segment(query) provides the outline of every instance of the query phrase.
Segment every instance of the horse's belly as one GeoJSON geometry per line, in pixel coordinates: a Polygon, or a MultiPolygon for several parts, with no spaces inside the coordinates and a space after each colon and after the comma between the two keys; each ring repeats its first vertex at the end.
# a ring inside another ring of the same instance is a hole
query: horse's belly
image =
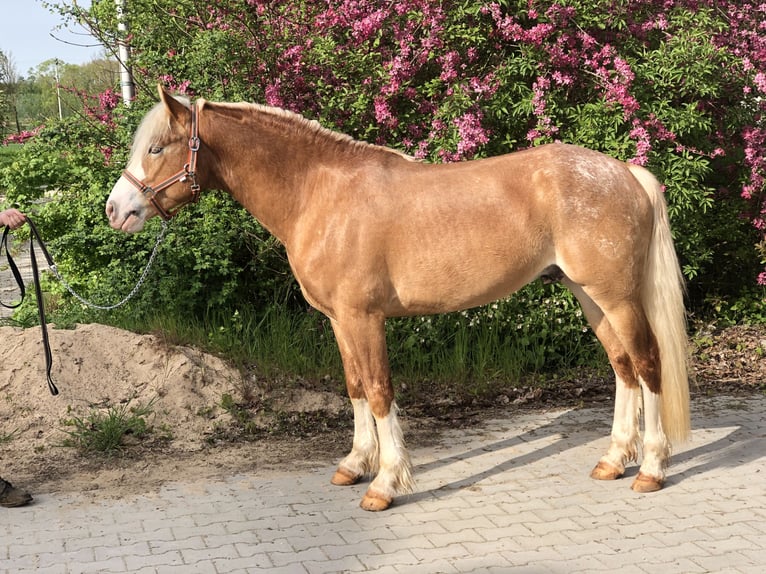
{"type": "Polygon", "coordinates": [[[385,313],[390,316],[430,314],[449,312],[480,306],[510,295],[537,277],[548,264],[540,261],[515,262],[511,261],[496,262],[474,261],[462,261],[460,265],[434,264],[428,266],[424,269],[415,267],[408,273],[401,273],[392,280],[392,295],[385,313]]]}

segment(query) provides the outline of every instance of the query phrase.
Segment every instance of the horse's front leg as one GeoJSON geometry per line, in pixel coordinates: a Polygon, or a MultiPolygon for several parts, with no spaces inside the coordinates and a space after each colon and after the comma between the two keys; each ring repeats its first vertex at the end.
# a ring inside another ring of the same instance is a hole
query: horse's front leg
{"type": "Polygon", "coordinates": [[[332,484],[340,486],[346,486],[355,484],[366,475],[373,475],[377,473],[378,467],[378,439],[374,420],[364,390],[360,373],[355,361],[351,345],[346,342],[343,332],[335,321],[331,319],[331,324],[333,328],[342,359],[348,394],[352,404],[354,419],[354,434],[351,452],[340,462],[336,471],[331,480],[332,484]]]}
{"type": "Polygon", "coordinates": [[[385,342],[384,318],[364,315],[332,321],[343,360],[349,392],[354,407],[355,421],[354,445],[351,452],[340,464],[333,478],[333,484],[353,484],[365,473],[374,469],[373,462],[377,461],[378,473],[362,499],[361,506],[367,510],[384,510],[390,506],[396,493],[412,491],[411,465],[398,419],[385,342]],[[373,447],[377,456],[372,458],[373,447]],[[360,387],[365,397],[360,397],[360,387]]]}
{"type": "Polygon", "coordinates": [[[346,486],[356,484],[363,476],[376,474],[378,467],[378,442],[374,419],[371,412],[366,398],[355,397],[350,394],[354,415],[354,434],[351,452],[339,463],[338,467],[331,480],[332,484],[339,486],[346,486]]]}

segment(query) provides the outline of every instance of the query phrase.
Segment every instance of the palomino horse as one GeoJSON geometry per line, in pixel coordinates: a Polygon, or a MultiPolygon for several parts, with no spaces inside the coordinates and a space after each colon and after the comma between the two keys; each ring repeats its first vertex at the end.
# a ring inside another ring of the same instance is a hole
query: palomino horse
{"type": "Polygon", "coordinates": [[[284,244],[292,270],[308,303],[329,317],[338,343],[354,415],[353,446],[331,479],[335,485],[352,485],[368,474],[375,475],[360,504],[369,511],[389,508],[396,494],[412,490],[411,465],[398,420],[385,342],[384,324],[387,317],[448,312],[481,305],[508,295],[542,275],[558,278],[576,294],[616,373],[616,397],[611,444],[591,474],[596,479],[617,479],[642,448],[643,460],[632,487],[642,493],[662,488],[672,441],[687,439],[690,431],[683,282],[672,241],[661,186],[647,170],[577,146],[552,144],[493,158],[442,165],[422,163],[391,149],[360,142],[287,111],[251,104],[213,103],[200,99],[193,104],[171,97],[160,87],[161,102],[148,113],[136,133],[129,164],[108,198],[106,212],[112,227],[129,233],[141,231],[146,220],[157,215],[168,218],[207,189],[226,190],[284,244]],[[641,408],[644,414],[643,441],[638,433],[641,408]]]}

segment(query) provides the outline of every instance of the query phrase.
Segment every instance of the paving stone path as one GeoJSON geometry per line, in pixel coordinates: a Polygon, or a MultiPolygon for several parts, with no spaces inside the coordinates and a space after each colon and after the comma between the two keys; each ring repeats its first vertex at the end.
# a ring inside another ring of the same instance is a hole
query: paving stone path
{"type": "Polygon", "coordinates": [[[92,495],[35,493],[35,504],[20,509],[0,509],[0,572],[4,574],[43,573],[279,573],[302,574],[368,572],[397,574],[476,573],[566,574],[607,572],[634,573],[763,573],[766,558],[766,396],[695,398],[693,441],[675,452],[665,490],[651,494],[636,494],[628,488],[637,468],[631,467],[625,479],[601,483],[588,478],[589,471],[607,445],[610,414],[606,407],[516,415],[443,435],[436,447],[412,449],[418,489],[384,513],[366,513],[357,506],[365,485],[342,488],[329,485],[333,461],[315,471],[264,475],[254,472],[215,482],[168,484],[158,492],[116,500],[98,500],[92,495]]]}

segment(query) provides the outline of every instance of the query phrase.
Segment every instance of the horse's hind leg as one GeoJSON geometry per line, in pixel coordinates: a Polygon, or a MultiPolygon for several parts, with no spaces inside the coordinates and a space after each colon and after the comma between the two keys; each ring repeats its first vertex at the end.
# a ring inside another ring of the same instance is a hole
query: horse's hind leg
{"type": "Polygon", "coordinates": [[[641,386],[643,393],[644,418],[643,457],[639,472],[631,487],[636,492],[653,492],[661,489],[664,483],[666,470],[670,456],[670,444],[663,430],[660,418],[660,393],[655,390],[640,377],[641,386]]]}
{"type": "MultiPolygon", "coordinates": [[[[618,380],[615,415],[616,432],[613,431],[613,445],[602,461],[607,465],[616,459],[609,454],[621,447],[625,437],[620,438],[620,419],[632,436],[638,434],[639,409],[643,405],[644,423],[644,436],[641,442],[643,458],[639,474],[631,486],[638,492],[650,492],[662,488],[670,452],[670,446],[662,427],[660,417],[661,365],[659,347],[637,293],[630,296],[623,293],[613,299],[606,290],[592,290],[574,287],[580,291],[580,297],[590,305],[591,320],[596,332],[606,349],[618,380]],[[621,387],[624,393],[622,400],[620,392],[621,387]]],[[[627,456],[635,458],[635,451],[626,450],[627,456]]]]}
{"type": "MultiPolygon", "coordinates": [[[[372,417],[377,432],[378,472],[361,501],[361,506],[366,510],[384,510],[390,506],[396,493],[412,491],[411,464],[398,420],[387,355],[384,322],[384,318],[360,314],[335,319],[333,326],[338,339],[347,375],[352,374],[354,378],[346,380],[350,390],[358,397],[355,406],[355,440],[357,433],[357,408],[365,414],[359,426],[361,431],[370,430],[372,417]],[[360,385],[366,398],[362,403],[358,396],[360,385]]],[[[359,469],[354,467],[357,455],[365,456],[369,455],[369,447],[363,446],[358,451],[353,450],[340,464],[336,477],[348,470],[354,477],[359,469]]]]}
{"type": "Polygon", "coordinates": [[[660,412],[661,374],[662,369],[659,346],[641,305],[634,300],[621,302],[611,307],[602,305],[606,317],[630,358],[633,366],[634,377],[638,381],[642,398],[644,429],[642,444],[642,461],[639,473],[632,485],[633,489],[640,492],[649,492],[661,489],[665,480],[665,471],[670,455],[670,445],[662,427],[660,412]]]}
{"type": "Polygon", "coordinates": [[[611,435],[611,443],[607,452],[599,461],[591,473],[592,478],[600,480],[611,480],[619,478],[624,474],[626,463],[636,460],[639,440],[639,416],[641,408],[641,399],[640,388],[631,359],[602,311],[580,286],[564,278],[564,282],[578,299],[585,315],[606,352],[615,373],[616,384],[615,405],[611,435]]]}

